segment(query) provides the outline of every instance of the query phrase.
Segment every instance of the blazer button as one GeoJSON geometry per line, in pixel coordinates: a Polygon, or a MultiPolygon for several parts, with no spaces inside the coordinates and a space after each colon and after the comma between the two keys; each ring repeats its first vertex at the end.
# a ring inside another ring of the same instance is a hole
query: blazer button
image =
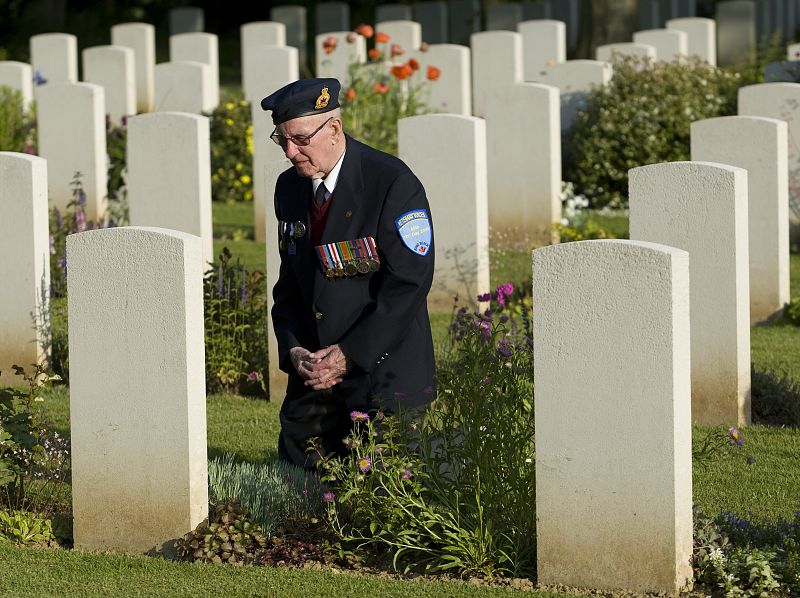
{"type": "Polygon", "coordinates": [[[351,210],[347,210],[345,213],[345,218],[349,218],[351,217],[353,212],[351,210]]]}
{"type": "Polygon", "coordinates": [[[315,318],[318,320],[322,320],[323,318],[324,317],[322,312],[317,311],[316,313],[315,311],[315,318]]]}

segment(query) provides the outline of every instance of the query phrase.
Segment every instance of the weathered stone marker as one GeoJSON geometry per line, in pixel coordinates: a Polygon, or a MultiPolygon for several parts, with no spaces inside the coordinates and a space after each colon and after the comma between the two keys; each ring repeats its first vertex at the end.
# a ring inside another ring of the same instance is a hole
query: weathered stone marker
{"type": "Polygon", "coordinates": [[[0,220],[0,252],[6,257],[0,261],[0,322],[0,386],[23,384],[22,378],[14,375],[11,365],[21,365],[29,371],[32,364],[43,362],[48,358],[50,266],[48,223],[47,164],[45,159],[24,153],[0,152],[0,209],[4,216],[0,220]]]}
{"type": "Polygon", "coordinates": [[[468,116],[472,114],[472,93],[470,48],[454,44],[431,44],[426,52],[419,50],[411,54],[419,61],[420,69],[415,77],[426,77],[428,67],[432,66],[439,69],[440,75],[438,79],[427,84],[430,93],[427,99],[432,111],[464,115],[468,116]]]}
{"type": "Polygon", "coordinates": [[[106,110],[113,124],[119,125],[124,118],[136,114],[136,83],[134,63],[134,50],[121,46],[97,46],[90,48],[84,49],[82,55],[84,81],[102,86],[104,90],[106,110]]]}
{"type": "Polygon", "coordinates": [[[49,196],[53,206],[63,211],[72,198],[73,189],[70,185],[76,172],[80,172],[83,189],[86,194],[86,215],[91,220],[96,220],[104,216],[106,209],[107,184],[105,106],[105,95],[102,86],[88,83],[60,83],[44,85],[37,90],[39,155],[47,160],[49,196]]]}
{"type": "Polygon", "coordinates": [[[695,422],[710,425],[740,425],[750,423],[750,357],[747,171],[733,166],[702,162],[673,162],[634,168],[629,171],[630,239],[667,244],[688,251],[691,257],[691,331],[692,417],[695,422]]]}
{"type": "Polygon", "coordinates": [[[300,62],[305,68],[307,61],[307,10],[305,6],[289,5],[283,5],[279,6],[273,6],[270,11],[270,17],[271,21],[285,25],[286,39],[286,44],[297,49],[300,62]]]}
{"type": "Polygon", "coordinates": [[[487,161],[489,193],[489,222],[492,230],[503,234],[506,239],[542,245],[554,242],[553,225],[561,220],[561,137],[559,91],[555,87],[532,83],[519,83],[498,88],[486,98],[487,161]],[[519,118],[519,114],[527,114],[525,118],[519,118]]]}
{"type": "Polygon", "coordinates": [[[692,489],[689,331],[689,255],[685,251],[653,243],[615,240],[575,242],[543,248],[533,251],[534,349],[537,552],[538,583],[594,588],[677,594],[692,577],[692,489]]]}
{"type": "Polygon", "coordinates": [[[207,64],[189,61],[158,63],[155,68],[155,110],[185,112],[196,114],[213,111],[219,96],[213,92],[217,89],[214,85],[211,67],[207,64]]]}
{"type": "Polygon", "coordinates": [[[340,80],[343,88],[349,85],[350,77],[350,65],[357,63],[361,64],[367,61],[366,41],[363,36],[346,31],[330,32],[317,35],[315,39],[316,51],[316,69],[317,77],[334,77],[340,80]],[[331,38],[336,39],[335,48],[329,54],[325,49],[325,41],[331,38]],[[353,43],[347,42],[348,38],[352,39],[353,43]]]}
{"type": "Polygon", "coordinates": [[[523,65],[524,81],[534,81],[537,74],[549,64],[566,62],[566,24],[561,21],[542,19],[522,21],[518,26],[518,30],[523,38],[523,65]]]}
{"type": "Polygon", "coordinates": [[[137,226],[158,226],[182,231],[202,238],[203,263],[214,261],[212,228],[209,124],[208,117],[183,113],[160,112],[136,116],[129,119],[128,144],[128,196],[131,224],[137,226]]]}
{"type": "Polygon", "coordinates": [[[74,35],[62,33],[47,33],[31,36],[30,41],[31,64],[35,74],[37,73],[49,83],[74,83],[78,81],[77,39],[74,35]]]}
{"type": "Polygon", "coordinates": [[[471,38],[471,44],[473,99],[473,115],[483,117],[485,113],[485,98],[501,86],[522,82],[523,78],[523,46],[522,35],[515,31],[487,31],[473,34],[471,38]]]}
{"type": "Polygon", "coordinates": [[[656,48],[656,59],[669,62],[686,57],[688,54],[688,34],[683,31],[675,29],[652,29],[633,33],[633,42],[643,44],[650,45],[656,48]]]}
{"type": "Polygon", "coordinates": [[[428,304],[433,308],[450,308],[455,294],[472,301],[477,294],[486,292],[489,287],[489,264],[486,141],[485,121],[479,118],[447,114],[432,114],[401,119],[398,124],[398,139],[399,155],[419,178],[424,187],[431,206],[431,217],[434,224],[436,260],[433,286],[428,296],[428,304]]]}
{"type": "Polygon", "coordinates": [[[696,121],[691,124],[691,155],[693,160],[722,163],[746,169],[748,173],[749,268],[750,292],[750,323],[764,321],[779,312],[790,299],[789,282],[788,158],[787,127],[785,122],[771,118],[732,116],[696,121]]]}
{"type": "Polygon", "coordinates": [[[716,66],[716,24],[713,19],[709,19],[697,17],[688,17],[669,20],[666,24],[667,29],[679,30],[688,34],[688,56],[696,56],[713,66],[716,66]]]}
{"type": "Polygon", "coordinates": [[[72,486],[75,548],[140,552],[157,550],[196,527],[207,516],[208,496],[202,276],[203,260],[200,238],[167,229],[126,227],[84,232],[67,238],[70,366],[70,411],[72,454],[72,486]]]}
{"type": "Polygon", "coordinates": [[[134,51],[134,63],[136,86],[136,107],[138,112],[151,112],[154,108],[154,94],[155,84],[154,80],[155,58],[155,29],[153,25],[145,23],[126,23],[116,25],[111,28],[112,45],[128,47],[134,51]]]}
{"type": "Polygon", "coordinates": [[[219,103],[219,78],[218,37],[214,34],[199,32],[195,33],[187,33],[171,36],[169,41],[170,45],[170,62],[197,62],[208,65],[211,70],[211,86],[208,101],[212,109],[216,108],[219,103]]]}
{"type": "Polygon", "coordinates": [[[375,28],[375,32],[382,32],[388,35],[390,39],[385,43],[376,43],[376,47],[380,50],[387,59],[391,56],[391,47],[396,44],[406,53],[419,49],[422,39],[421,26],[419,23],[409,20],[394,20],[392,21],[377,22],[375,28]]]}
{"type": "MultiPolygon", "coordinates": [[[[252,101],[262,92],[263,82],[269,79],[275,79],[269,74],[276,70],[273,65],[273,60],[280,57],[267,53],[278,47],[286,47],[286,26],[282,23],[263,21],[247,23],[240,27],[241,51],[241,63],[242,85],[245,98],[252,101]]],[[[299,54],[295,48],[294,52],[287,50],[284,55],[289,61],[289,55],[294,55],[295,69],[299,72],[299,54]]],[[[279,65],[288,64],[279,60],[279,65]]],[[[258,98],[259,100],[269,94],[265,94],[258,98]]]]}

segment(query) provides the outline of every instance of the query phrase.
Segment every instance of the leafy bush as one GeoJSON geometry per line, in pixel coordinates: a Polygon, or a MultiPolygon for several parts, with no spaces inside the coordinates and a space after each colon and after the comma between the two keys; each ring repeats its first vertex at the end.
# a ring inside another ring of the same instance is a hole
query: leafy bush
{"type": "MultiPolygon", "coordinates": [[[[439,78],[440,70],[432,65],[423,72],[418,61],[412,58],[401,63],[398,58],[406,53],[398,44],[391,44],[389,36],[380,32],[373,34],[373,27],[361,24],[347,39],[347,43],[354,43],[357,33],[374,42],[385,44],[389,49],[390,56],[385,56],[377,46],[369,50],[370,63],[364,64],[353,64],[350,68],[350,86],[342,91],[340,100],[345,131],[362,141],[384,152],[397,155],[397,122],[402,118],[431,112],[427,106],[428,86],[439,78]]],[[[323,43],[323,51],[329,54],[337,50],[336,38],[331,37],[323,43]]]]}
{"type": "Polygon", "coordinates": [[[111,121],[107,116],[107,144],[108,166],[108,226],[126,226],[129,222],[127,192],[125,183],[126,165],[127,118],[123,117],[122,126],[112,126],[111,121]]]}
{"type": "Polygon", "coordinates": [[[23,96],[19,91],[6,86],[0,86],[0,151],[35,153],[35,115],[24,106],[23,96]]]}
{"type": "Polygon", "coordinates": [[[231,454],[219,459],[209,461],[209,502],[214,503],[223,503],[234,499],[248,515],[249,519],[261,528],[267,537],[304,529],[324,512],[323,488],[317,476],[291,464],[279,461],[261,464],[237,463],[231,454]]]}
{"type": "Polygon", "coordinates": [[[266,395],[267,333],[266,278],[260,270],[248,272],[238,259],[234,262],[230,251],[225,246],[217,261],[206,274],[204,280],[206,373],[207,393],[222,392],[248,394],[259,391],[266,395]]]}
{"type": "Polygon", "coordinates": [[[0,388],[0,506],[18,510],[30,510],[48,515],[63,502],[69,462],[69,446],[67,441],[56,433],[49,431],[38,410],[34,410],[34,404],[43,401],[42,390],[57,381],[57,377],[47,375],[44,366],[36,365],[30,374],[19,366],[13,366],[15,373],[23,378],[26,386],[18,387],[0,388]]]}
{"type": "Polygon", "coordinates": [[[800,297],[794,297],[786,309],[785,316],[786,321],[796,326],[800,326],[800,297]]]}
{"type": "Polygon", "coordinates": [[[253,145],[253,128],[249,102],[239,97],[232,97],[219,105],[210,115],[212,192],[213,200],[230,202],[253,201],[252,165],[253,145]]]}
{"type": "Polygon", "coordinates": [[[332,482],[337,494],[327,493],[329,522],[343,543],[343,549],[373,548],[377,555],[388,548],[395,566],[481,575],[532,575],[535,565],[535,484],[533,427],[532,349],[527,305],[521,305],[511,283],[479,298],[494,308],[468,315],[465,307],[456,312],[451,332],[452,348],[439,365],[438,397],[420,422],[409,413],[391,417],[352,412],[355,428],[346,441],[351,453],[322,459],[323,480],[332,482]],[[507,313],[520,315],[524,326],[517,327],[507,313]]]}
{"type": "Polygon", "coordinates": [[[51,521],[37,514],[18,510],[10,511],[0,510],[0,542],[10,542],[20,546],[41,545],[51,546],[56,544],[56,537],[53,530],[51,521]]]}
{"type": "Polygon", "coordinates": [[[627,203],[627,173],[630,168],[661,162],[686,160],[690,158],[690,125],[692,121],[735,113],[735,93],[740,83],[739,75],[711,67],[699,60],[689,60],[684,63],[659,61],[654,63],[641,58],[616,56],[613,63],[614,73],[609,85],[590,94],[586,110],[580,113],[575,126],[568,132],[564,147],[569,149],[566,175],[590,201],[593,207],[625,207],[627,203]]]}
{"type": "Polygon", "coordinates": [[[266,546],[266,538],[261,529],[249,520],[236,500],[215,506],[208,519],[204,520],[194,531],[188,533],[182,538],[176,541],[176,553],[182,558],[195,562],[218,564],[248,564],[254,561],[258,552],[266,546]]]}
{"type": "Polygon", "coordinates": [[[800,427],[800,387],[792,379],[785,375],[782,376],[770,371],[762,371],[752,368],[751,375],[751,402],[753,423],[777,426],[800,427]]]}

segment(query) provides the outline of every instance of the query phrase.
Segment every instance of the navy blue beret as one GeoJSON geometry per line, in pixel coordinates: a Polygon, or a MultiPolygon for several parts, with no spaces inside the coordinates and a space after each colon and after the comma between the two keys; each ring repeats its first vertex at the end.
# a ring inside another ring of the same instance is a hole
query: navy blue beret
{"type": "Polygon", "coordinates": [[[292,119],[330,111],[339,107],[340,82],[334,78],[315,78],[299,80],[289,84],[276,91],[262,100],[261,105],[262,109],[272,111],[273,124],[277,125],[292,119]]]}

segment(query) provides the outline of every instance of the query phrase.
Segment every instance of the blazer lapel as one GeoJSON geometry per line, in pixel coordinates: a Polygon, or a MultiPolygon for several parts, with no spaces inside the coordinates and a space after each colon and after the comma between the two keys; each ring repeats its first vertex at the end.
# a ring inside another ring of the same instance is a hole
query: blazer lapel
{"type": "Polygon", "coordinates": [[[296,198],[290,205],[290,211],[286,214],[289,222],[304,222],[306,229],[306,233],[295,241],[296,254],[289,257],[289,261],[295,270],[296,278],[300,282],[303,294],[309,300],[313,295],[313,277],[308,273],[320,269],[316,263],[315,250],[311,243],[310,230],[309,203],[313,187],[310,179],[298,176],[296,191],[290,195],[296,198]]]}

